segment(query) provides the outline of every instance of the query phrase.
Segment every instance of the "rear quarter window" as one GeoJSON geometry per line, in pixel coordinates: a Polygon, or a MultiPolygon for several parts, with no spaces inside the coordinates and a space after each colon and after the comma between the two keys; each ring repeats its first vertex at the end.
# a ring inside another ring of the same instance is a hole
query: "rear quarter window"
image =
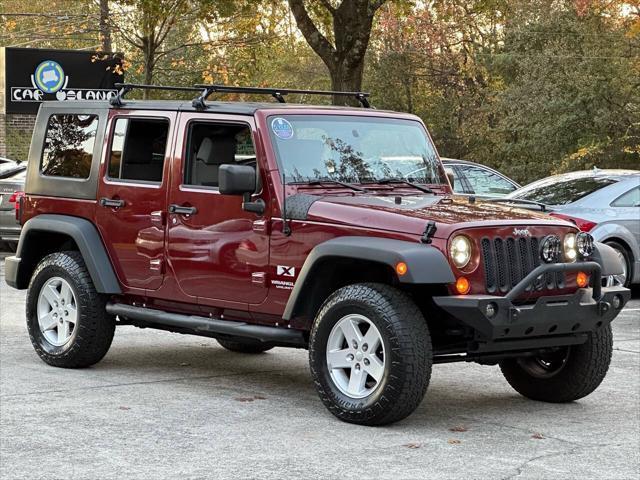
{"type": "Polygon", "coordinates": [[[614,179],[608,178],[585,177],[559,181],[552,183],[546,183],[537,187],[529,188],[522,192],[513,196],[515,198],[535,201],[543,203],[547,205],[564,205],[572,203],[598,190],[616,182],[614,179]]]}
{"type": "Polygon", "coordinates": [[[95,139],[98,128],[98,116],[94,115],[70,114],[54,114],[49,117],[40,168],[41,173],[46,176],[86,179],[90,176],[95,139]]]}

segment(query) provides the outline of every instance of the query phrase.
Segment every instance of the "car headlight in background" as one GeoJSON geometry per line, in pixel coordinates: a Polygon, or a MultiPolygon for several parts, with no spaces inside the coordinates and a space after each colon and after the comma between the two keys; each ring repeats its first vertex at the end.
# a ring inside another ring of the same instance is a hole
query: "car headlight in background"
{"type": "Polygon", "coordinates": [[[576,246],[577,252],[581,258],[586,258],[590,257],[593,253],[594,249],[594,239],[592,235],[586,232],[581,232],[576,235],[576,246]]]}
{"type": "Polygon", "coordinates": [[[467,237],[462,235],[458,235],[452,239],[450,246],[450,256],[453,262],[457,268],[464,268],[469,262],[471,258],[472,247],[470,241],[467,237]]]}
{"type": "Polygon", "coordinates": [[[578,252],[576,246],[576,238],[577,238],[575,233],[570,233],[564,236],[564,257],[567,262],[573,262],[576,260],[578,252]]]}

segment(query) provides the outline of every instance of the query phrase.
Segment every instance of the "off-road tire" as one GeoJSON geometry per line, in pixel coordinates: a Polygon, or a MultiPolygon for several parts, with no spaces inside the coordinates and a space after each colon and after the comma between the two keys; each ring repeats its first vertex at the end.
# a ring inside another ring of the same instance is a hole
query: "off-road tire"
{"type": "Polygon", "coordinates": [[[426,392],[430,378],[433,359],[431,340],[427,324],[420,310],[408,295],[390,286],[382,284],[367,283],[346,286],[334,292],[324,303],[317,314],[310,334],[309,357],[311,372],[318,393],[326,408],[339,419],[346,422],[370,426],[390,424],[408,416],[419,406],[426,392]],[[341,392],[331,378],[326,359],[327,342],[334,325],[346,315],[355,314],[365,315],[379,330],[385,350],[385,372],[379,387],[366,398],[353,398],[341,392]]]}
{"type": "Polygon", "coordinates": [[[610,323],[589,334],[586,342],[580,345],[570,346],[568,356],[565,364],[559,371],[549,378],[537,378],[525,370],[517,359],[508,359],[500,362],[500,367],[504,376],[510,385],[520,394],[534,400],[556,403],[566,403],[585,397],[594,391],[601,383],[606,375],[611,360],[613,345],[611,327],[610,323]]]}
{"type": "Polygon", "coordinates": [[[81,255],[75,251],[65,251],[51,254],[43,258],[36,268],[32,276],[27,294],[26,309],[27,326],[30,339],[37,353],[43,361],[53,366],[65,368],[81,368],[90,366],[100,361],[107,353],[111,345],[115,329],[115,318],[105,312],[105,297],[97,293],[81,255]],[[62,346],[56,346],[48,342],[41,332],[38,322],[37,313],[38,296],[44,283],[53,277],[60,277],[66,280],[71,286],[75,295],[78,313],[76,326],[70,340],[62,346]]]}
{"type": "Polygon", "coordinates": [[[252,342],[244,342],[236,341],[225,339],[216,339],[221,346],[230,351],[239,353],[254,354],[265,352],[273,348],[273,346],[266,345],[262,343],[252,342]]]}

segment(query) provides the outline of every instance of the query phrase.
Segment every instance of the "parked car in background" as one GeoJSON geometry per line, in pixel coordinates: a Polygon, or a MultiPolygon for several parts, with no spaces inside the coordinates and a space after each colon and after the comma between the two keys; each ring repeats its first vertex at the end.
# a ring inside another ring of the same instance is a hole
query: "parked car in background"
{"type": "Polygon", "coordinates": [[[15,251],[15,248],[20,235],[21,226],[17,220],[16,210],[19,206],[19,197],[23,194],[26,171],[26,164],[2,158],[3,162],[0,165],[0,251],[5,250],[15,251]]]}
{"type": "Polygon", "coordinates": [[[628,286],[632,283],[640,283],[640,171],[624,170],[594,169],[552,176],[539,180],[519,189],[506,197],[511,198],[539,202],[547,206],[552,215],[573,222],[583,231],[591,233],[596,241],[603,242],[614,248],[623,261],[625,268],[624,274],[607,279],[609,283],[616,282],[628,286]]]}
{"type": "Polygon", "coordinates": [[[447,170],[451,172],[454,183],[454,193],[474,195],[480,197],[497,197],[504,196],[520,188],[520,185],[508,177],[493,169],[484,165],[468,161],[448,158],[441,158],[443,164],[447,170]]]}

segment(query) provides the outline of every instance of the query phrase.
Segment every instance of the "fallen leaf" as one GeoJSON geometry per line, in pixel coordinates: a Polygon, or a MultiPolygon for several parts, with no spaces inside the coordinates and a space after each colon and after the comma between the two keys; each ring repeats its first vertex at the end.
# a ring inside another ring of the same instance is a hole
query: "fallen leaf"
{"type": "Polygon", "coordinates": [[[179,364],[181,365],[179,366],[190,366],[190,363],[184,362],[179,364]]]}
{"type": "Polygon", "coordinates": [[[253,399],[254,398],[256,400],[266,400],[266,397],[258,395],[254,395],[253,399]]]}
{"type": "Polygon", "coordinates": [[[411,442],[413,443],[408,443],[401,446],[411,449],[417,449],[421,448],[422,444],[418,443],[415,443],[411,442]]]}
{"type": "Polygon", "coordinates": [[[456,439],[449,439],[448,442],[450,444],[461,444],[461,441],[456,439]]]}
{"type": "Polygon", "coordinates": [[[123,406],[119,406],[118,409],[121,410],[130,410],[131,408],[132,407],[123,406]]]}
{"type": "Polygon", "coordinates": [[[534,433],[531,438],[536,439],[544,439],[545,437],[540,433],[534,433]]]}
{"type": "Polygon", "coordinates": [[[252,397],[237,397],[233,400],[240,402],[253,402],[255,399],[252,397]]]}
{"type": "Polygon", "coordinates": [[[464,426],[460,425],[456,426],[455,426],[449,429],[449,431],[454,432],[467,432],[468,430],[468,428],[464,426]]]}

